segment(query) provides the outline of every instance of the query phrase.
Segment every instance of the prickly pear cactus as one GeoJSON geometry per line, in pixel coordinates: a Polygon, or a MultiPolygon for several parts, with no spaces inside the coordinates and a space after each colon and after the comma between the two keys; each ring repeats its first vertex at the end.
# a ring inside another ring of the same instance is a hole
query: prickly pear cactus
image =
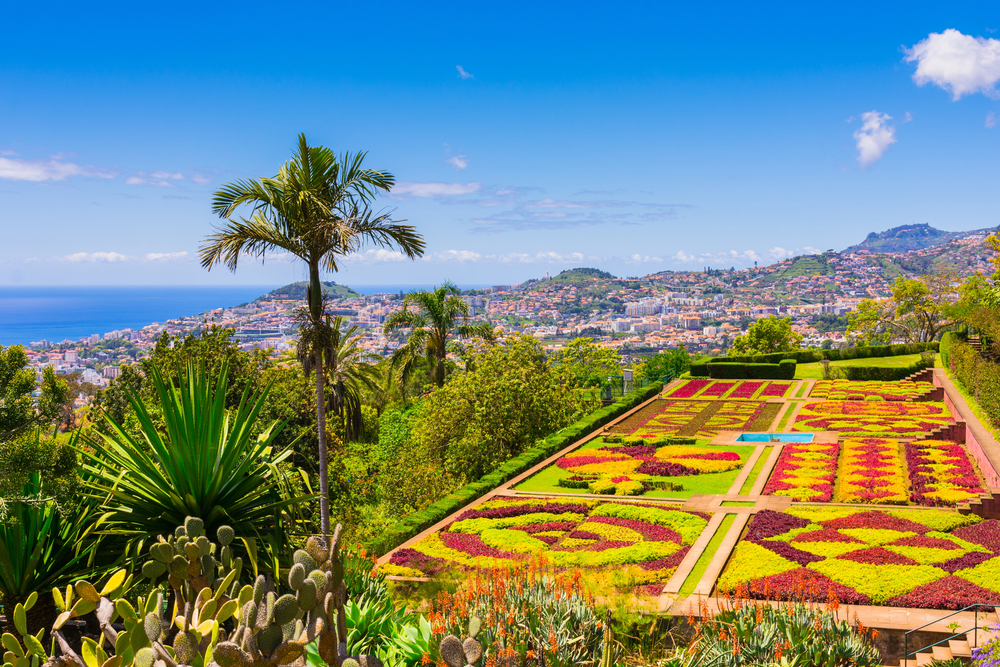
{"type": "Polygon", "coordinates": [[[49,658],[41,641],[44,636],[44,628],[36,635],[29,634],[27,627],[27,612],[33,608],[38,598],[37,593],[32,592],[27,599],[24,604],[18,603],[12,612],[15,629],[21,636],[21,642],[13,635],[5,632],[2,637],[2,644],[5,650],[3,654],[3,667],[37,667],[49,658]]]}
{"type": "Polygon", "coordinates": [[[468,637],[463,641],[453,635],[448,635],[443,638],[439,646],[440,656],[449,667],[471,667],[482,657],[483,649],[477,638],[481,628],[481,620],[474,616],[469,619],[468,637]]]}
{"type": "Polygon", "coordinates": [[[346,656],[347,629],[344,605],[348,593],[344,584],[344,568],[339,556],[339,539],[342,527],[338,525],[331,539],[315,535],[308,538],[305,548],[295,552],[288,576],[288,585],[294,592],[278,597],[262,575],[258,577],[252,589],[244,588],[239,597],[238,625],[229,640],[219,642],[214,648],[213,659],[218,667],[273,667],[290,664],[300,667],[304,666],[305,646],[316,641],[322,660],[335,667],[381,667],[381,663],[372,656],[346,656]]]}

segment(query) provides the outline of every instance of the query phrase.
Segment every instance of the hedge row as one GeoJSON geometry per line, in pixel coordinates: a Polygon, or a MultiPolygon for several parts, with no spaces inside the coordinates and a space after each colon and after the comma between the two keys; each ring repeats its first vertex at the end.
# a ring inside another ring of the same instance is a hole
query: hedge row
{"type": "Polygon", "coordinates": [[[807,363],[816,362],[826,359],[833,361],[852,359],[894,356],[914,354],[929,350],[938,351],[939,343],[935,341],[928,343],[914,343],[877,346],[859,346],[845,349],[815,350],[797,350],[760,355],[716,357],[705,362],[774,363],[786,359],[793,359],[799,363],[807,363]]]}
{"type": "Polygon", "coordinates": [[[783,360],[778,363],[742,363],[712,362],[707,364],[708,375],[714,379],[765,379],[788,380],[794,379],[797,363],[793,360],[783,360]]]}
{"type": "Polygon", "coordinates": [[[954,377],[972,396],[985,413],[994,428],[1000,428],[1000,365],[985,358],[970,345],[965,342],[957,335],[949,340],[947,351],[947,363],[945,359],[946,350],[942,350],[942,361],[951,371],[954,377]]]}
{"type": "Polygon", "coordinates": [[[934,365],[934,358],[921,359],[906,367],[868,367],[842,366],[830,369],[835,377],[852,381],[900,381],[911,375],[934,365]]]}
{"type": "Polygon", "coordinates": [[[598,410],[539,442],[536,446],[509,460],[496,470],[442,498],[424,509],[409,515],[387,530],[380,536],[369,541],[365,546],[379,554],[384,554],[497,487],[527,470],[572,443],[654,396],[662,390],[664,383],[654,382],[625,396],[614,404],[598,410]]]}
{"type": "Polygon", "coordinates": [[[952,349],[955,344],[964,342],[965,338],[960,334],[956,332],[945,332],[942,337],[939,350],[941,355],[942,365],[951,369],[951,353],[952,349]]]}

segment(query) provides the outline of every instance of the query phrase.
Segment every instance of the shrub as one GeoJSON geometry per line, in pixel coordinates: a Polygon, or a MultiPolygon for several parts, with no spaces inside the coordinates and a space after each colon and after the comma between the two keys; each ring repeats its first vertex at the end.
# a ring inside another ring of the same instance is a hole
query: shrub
{"type": "Polygon", "coordinates": [[[368,541],[365,546],[380,554],[386,553],[427,528],[469,504],[486,493],[521,473],[589,433],[601,427],[660,392],[663,387],[662,383],[656,382],[627,395],[614,404],[598,410],[571,425],[544,439],[518,456],[509,460],[491,473],[457,490],[425,508],[406,517],[380,535],[368,541]]]}
{"type": "Polygon", "coordinates": [[[954,376],[967,390],[987,415],[994,428],[1000,427],[1000,364],[987,360],[969,345],[953,337],[948,353],[948,366],[954,376]]]}
{"type": "Polygon", "coordinates": [[[685,652],[683,660],[684,665],[711,665],[715,667],[799,664],[815,667],[838,667],[843,664],[863,667],[881,665],[881,656],[874,644],[875,633],[849,624],[833,613],[839,607],[835,597],[824,608],[799,602],[789,602],[779,606],[741,600],[729,603],[719,614],[698,624],[696,628],[696,640],[685,652]]]}
{"type": "Polygon", "coordinates": [[[794,378],[796,366],[796,361],[789,359],[774,363],[743,363],[721,362],[714,361],[707,364],[708,374],[715,379],[784,379],[789,380],[794,378]]]}

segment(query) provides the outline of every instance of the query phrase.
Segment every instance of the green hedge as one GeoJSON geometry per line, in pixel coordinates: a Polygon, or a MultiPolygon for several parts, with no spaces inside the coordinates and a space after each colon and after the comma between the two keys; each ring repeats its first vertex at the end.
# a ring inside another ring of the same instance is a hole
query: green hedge
{"type": "Polygon", "coordinates": [[[826,359],[833,361],[852,359],[882,357],[915,354],[928,350],[938,351],[939,343],[935,342],[885,345],[881,346],[859,346],[845,349],[817,350],[798,350],[751,356],[736,356],[718,357],[711,359],[706,363],[721,362],[760,363],[777,363],[785,359],[793,359],[799,363],[810,363],[826,359]]]}
{"type": "Polygon", "coordinates": [[[520,474],[572,443],[654,396],[662,390],[664,384],[655,382],[625,396],[615,403],[596,411],[541,441],[534,447],[507,461],[496,470],[442,498],[424,509],[409,515],[377,537],[369,541],[365,546],[379,554],[384,554],[490,491],[520,474]]]}
{"type": "MultiPolygon", "coordinates": [[[[993,428],[1000,428],[1000,364],[985,358],[970,345],[963,341],[959,335],[950,339],[947,351],[948,359],[947,365],[953,376],[966,390],[985,413],[993,428]]],[[[943,364],[946,352],[942,351],[943,364]]]]}
{"type": "Polygon", "coordinates": [[[951,368],[951,355],[953,347],[955,344],[964,342],[964,337],[960,334],[956,332],[945,332],[942,337],[939,350],[941,355],[941,359],[943,367],[951,368]]]}
{"type": "Polygon", "coordinates": [[[797,363],[793,360],[787,359],[776,363],[751,363],[709,362],[707,366],[709,376],[714,379],[781,379],[790,380],[794,378],[797,363]]]}
{"type": "Polygon", "coordinates": [[[702,363],[692,363],[689,369],[689,374],[694,377],[708,377],[709,373],[707,361],[702,363]]]}
{"type": "Polygon", "coordinates": [[[933,359],[927,360],[921,359],[908,366],[895,368],[887,367],[868,367],[842,366],[830,369],[836,373],[836,377],[854,381],[900,381],[908,376],[927,368],[933,367],[934,363],[933,359]]]}

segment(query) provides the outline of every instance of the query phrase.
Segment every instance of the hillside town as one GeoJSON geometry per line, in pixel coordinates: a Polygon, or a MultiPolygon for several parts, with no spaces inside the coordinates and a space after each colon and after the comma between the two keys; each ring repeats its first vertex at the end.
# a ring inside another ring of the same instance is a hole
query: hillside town
{"type": "MultiPolygon", "coordinates": [[[[549,351],[556,351],[573,338],[586,336],[623,353],[649,354],[683,345],[693,353],[719,355],[755,320],[772,315],[791,318],[793,329],[804,336],[803,347],[843,346],[849,314],[862,299],[887,297],[897,276],[917,276],[946,265],[964,275],[989,272],[989,253],[983,248],[987,229],[934,246],[902,252],[873,252],[858,245],[848,251],[796,256],[767,266],[737,270],[706,267],[701,271],[664,272],[622,279],[597,269],[574,269],[517,284],[461,292],[473,321],[487,322],[500,332],[522,332],[538,338],[549,351]]],[[[244,349],[259,348],[276,357],[295,349],[298,329],[295,312],[303,305],[304,284],[293,284],[265,294],[251,302],[151,324],[136,330],[124,329],[93,334],[75,341],[33,341],[26,351],[39,379],[45,367],[52,367],[58,374],[71,376],[91,391],[106,386],[125,366],[145,357],[164,334],[183,337],[213,327],[229,328],[244,349]]],[[[388,356],[406,340],[400,332],[385,335],[381,327],[389,315],[403,306],[404,293],[360,294],[344,286],[328,282],[331,314],[342,316],[348,326],[356,326],[363,348],[373,355],[388,356]]],[[[82,392],[77,401],[83,405],[90,398],[82,392]]]]}

